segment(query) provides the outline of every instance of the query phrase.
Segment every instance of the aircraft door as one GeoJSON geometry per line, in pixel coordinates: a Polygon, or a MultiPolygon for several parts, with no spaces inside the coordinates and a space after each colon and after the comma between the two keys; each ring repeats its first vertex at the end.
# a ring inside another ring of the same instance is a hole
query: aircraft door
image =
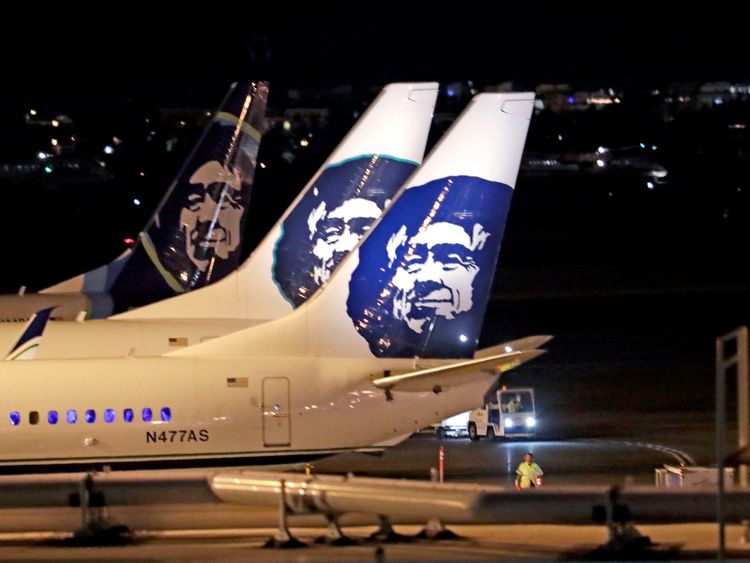
{"type": "Polygon", "coordinates": [[[284,377],[272,377],[263,379],[262,390],[263,395],[262,408],[262,418],[264,446],[289,446],[291,433],[290,426],[290,389],[289,380],[284,377]]]}

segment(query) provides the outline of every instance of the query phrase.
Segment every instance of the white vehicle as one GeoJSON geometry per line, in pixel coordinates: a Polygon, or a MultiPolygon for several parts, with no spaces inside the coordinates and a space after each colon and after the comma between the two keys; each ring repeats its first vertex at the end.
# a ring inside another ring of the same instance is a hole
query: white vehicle
{"type": "Polygon", "coordinates": [[[439,439],[443,439],[445,437],[466,437],[468,434],[468,425],[470,413],[472,411],[466,411],[450,417],[433,426],[436,434],[439,439]]]}
{"type": "Polygon", "coordinates": [[[536,418],[534,398],[534,390],[530,388],[518,388],[514,389],[504,389],[497,391],[497,400],[470,412],[467,429],[471,440],[476,441],[483,437],[494,439],[498,437],[512,438],[517,437],[531,437],[535,435],[537,422],[536,418]]]}

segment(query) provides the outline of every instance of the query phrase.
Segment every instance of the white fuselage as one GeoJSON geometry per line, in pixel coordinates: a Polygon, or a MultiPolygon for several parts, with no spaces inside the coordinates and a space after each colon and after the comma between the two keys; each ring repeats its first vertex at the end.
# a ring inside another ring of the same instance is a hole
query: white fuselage
{"type": "Polygon", "coordinates": [[[5,362],[0,369],[0,466],[91,466],[124,463],[171,465],[205,464],[207,460],[243,463],[272,463],[276,460],[324,455],[342,451],[395,445],[420,428],[473,406],[496,378],[493,374],[472,383],[446,388],[441,393],[392,392],[391,399],[369,382],[387,369],[395,373],[414,370],[414,360],[356,360],[340,358],[304,358],[249,357],[226,359],[184,359],[178,358],[5,362]],[[143,408],[151,409],[152,420],[143,421],[143,408]],[[132,409],[133,419],[128,423],[124,418],[125,409],[132,409]],[[68,411],[76,411],[76,423],[68,423],[68,411]],[[96,414],[94,422],[86,422],[87,410],[96,414]],[[49,411],[57,412],[57,422],[51,424],[49,411]],[[168,417],[162,421],[162,408],[168,417]]]}
{"type": "MultiPolygon", "coordinates": [[[[91,358],[111,358],[127,356],[157,356],[257,325],[263,322],[243,319],[184,319],[116,320],[101,319],[81,322],[67,321],[52,321],[47,324],[37,355],[38,359],[91,358]]],[[[23,331],[23,323],[0,323],[0,353],[9,351],[23,331]]]]}

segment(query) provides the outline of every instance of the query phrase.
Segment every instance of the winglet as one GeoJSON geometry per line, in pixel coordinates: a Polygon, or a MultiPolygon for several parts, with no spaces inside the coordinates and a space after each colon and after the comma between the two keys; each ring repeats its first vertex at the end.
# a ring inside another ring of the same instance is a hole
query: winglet
{"type": "Polygon", "coordinates": [[[44,308],[31,316],[21,336],[9,353],[5,357],[5,361],[22,360],[30,360],[35,359],[42,336],[52,312],[56,307],[44,308]]]}

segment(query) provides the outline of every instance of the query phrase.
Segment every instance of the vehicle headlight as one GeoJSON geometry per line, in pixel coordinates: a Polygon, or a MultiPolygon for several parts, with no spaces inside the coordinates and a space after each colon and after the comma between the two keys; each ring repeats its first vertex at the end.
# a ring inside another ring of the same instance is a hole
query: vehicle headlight
{"type": "Polygon", "coordinates": [[[514,425],[512,420],[508,418],[506,418],[504,422],[504,426],[507,428],[512,428],[513,426],[514,425]]]}
{"type": "Polygon", "coordinates": [[[526,420],[526,426],[529,427],[535,427],[536,423],[535,418],[533,417],[527,417],[526,420]]]}

